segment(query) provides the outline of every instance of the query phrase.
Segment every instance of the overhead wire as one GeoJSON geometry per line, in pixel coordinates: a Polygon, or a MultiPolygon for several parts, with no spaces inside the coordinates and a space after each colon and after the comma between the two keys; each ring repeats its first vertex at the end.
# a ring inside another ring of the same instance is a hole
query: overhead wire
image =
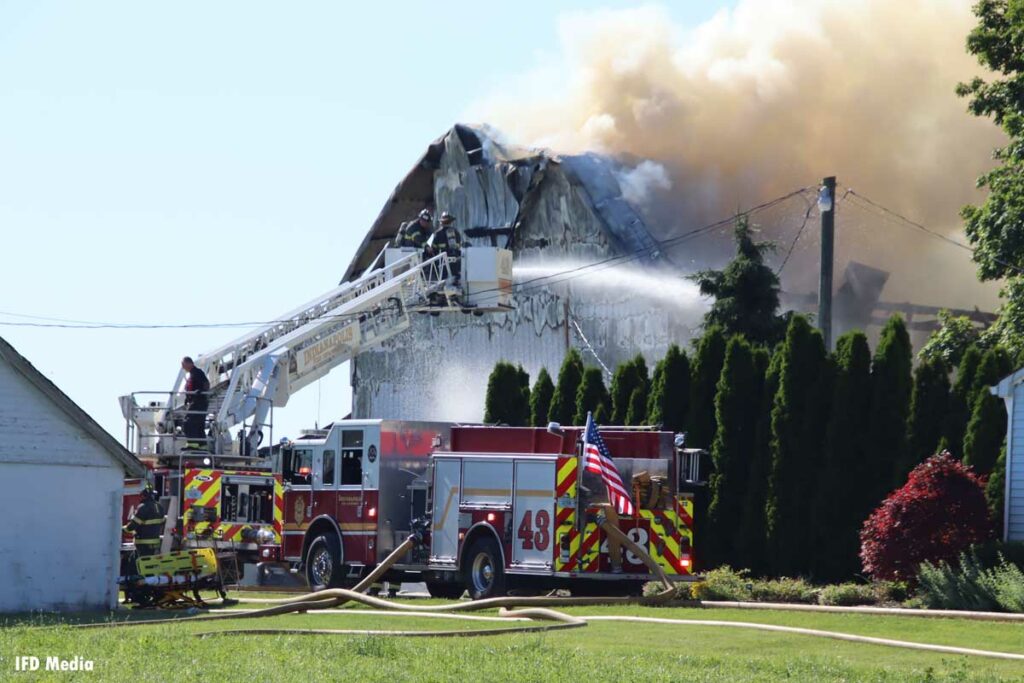
{"type": "Polygon", "coordinates": [[[814,207],[814,203],[809,202],[802,222],[795,236],[790,245],[782,262],[775,273],[776,277],[780,276],[788,263],[794,251],[795,246],[800,239],[808,223],[812,211],[814,207]]]}
{"type": "MultiPolygon", "coordinates": [[[[977,251],[974,247],[963,243],[928,227],[901,214],[857,192],[853,188],[848,188],[842,197],[850,196],[855,200],[854,204],[864,210],[916,229],[932,237],[975,255],[977,251]]],[[[993,256],[989,258],[1000,265],[1018,273],[1024,273],[1024,268],[1015,265],[993,256]]]]}
{"type": "MultiPolygon", "coordinates": [[[[163,324],[84,321],[0,311],[2,316],[28,318],[46,322],[0,320],[0,326],[73,329],[208,329],[263,326],[293,322],[288,320],[163,324]]],[[[514,291],[521,292],[531,291],[587,275],[601,270],[631,262],[653,254],[650,248],[640,248],[635,250],[553,273],[532,278],[512,285],[514,291]]],[[[812,186],[805,186],[727,217],[664,240],[653,240],[659,250],[674,246],[708,233],[732,222],[742,215],[750,215],[771,208],[812,189],[812,186]]],[[[321,317],[325,321],[352,319],[363,313],[353,313],[321,317]]],[[[504,288],[496,287],[475,292],[476,296],[493,292],[502,292],[504,288]]]]}

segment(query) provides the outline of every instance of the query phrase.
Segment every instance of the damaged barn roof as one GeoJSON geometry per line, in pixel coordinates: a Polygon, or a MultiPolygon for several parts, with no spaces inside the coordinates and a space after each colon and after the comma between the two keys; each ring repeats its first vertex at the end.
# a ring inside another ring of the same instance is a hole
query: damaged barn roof
{"type": "Polygon", "coordinates": [[[424,207],[452,212],[461,230],[511,228],[509,240],[514,251],[523,248],[523,222],[531,222],[529,233],[570,243],[574,240],[572,226],[582,212],[587,214],[587,223],[595,217],[603,229],[606,250],[614,254],[641,252],[646,260],[659,258],[659,247],[637,209],[624,199],[617,175],[620,165],[612,159],[596,154],[558,155],[546,150],[520,148],[500,142],[489,128],[457,124],[434,142],[395,188],[360,245],[342,280],[346,281],[361,274],[396,235],[401,223],[413,217],[424,207]],[[541,194],[553,192],[559,193],[554,203],[549,195],[541,201],[541,194]]]}

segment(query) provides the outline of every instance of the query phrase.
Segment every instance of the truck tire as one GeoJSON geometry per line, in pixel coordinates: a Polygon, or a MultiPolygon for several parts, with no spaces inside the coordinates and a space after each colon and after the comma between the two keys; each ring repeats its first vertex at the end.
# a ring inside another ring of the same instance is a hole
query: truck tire
{"type": "Polygon", "coordinates": [[[500,550],[494,539],[488,536],[481,536],[475,540],[464,555],[463,566],[463,575],[470,598],[476,600],[506,595],[506,580],[500,550]]]}
{"type": "Polygon", "coordinates": [[[465,591],[465,587],[462,583],[454,582],[427,582],[426,586],[430,595],[435,598],[452,600],[460,598],[465,591]]]}
{"type": "Polygon", "coordinates": [[[344,573],[342,568],[339,538],[332,534],[324,534],[315,538],[309,547],[305,561],[305,570],[306,578],[310,588],[314,589],[318,587],[333,588],[341,587],[344,573]]]}

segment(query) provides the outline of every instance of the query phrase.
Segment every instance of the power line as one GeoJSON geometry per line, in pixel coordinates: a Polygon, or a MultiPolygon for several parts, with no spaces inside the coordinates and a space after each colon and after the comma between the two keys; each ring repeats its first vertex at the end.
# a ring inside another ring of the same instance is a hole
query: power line
{"type": "MultiPolygon", "coordinates": [[[[856,200],[864,203],[859,205],[866,210],[869,205],[886,215],[942,241],[969,252],[974,256],[977,250],[969,245],[960,242],[917,222],[910,219],[853,190],[852,188],[848,188],[843,196],[851,195],[856,200]]],[[[996,257],[989,257],[995,262],[1018,273],[1024,273],[1024,269],[996,257]]]]}
{"type": "Polygon", "coordinates": [[[782,272],[788,263],[796,245],[803,233],[809,220],[811,212],[814,207],[814,204],[809,202],[807,208],[804,218],[794,238],[791,243],[781,264],[775,273],[776,277],[780,276],[782,272]]]}
{"type": "MultiPolygon", "coordinates": [[[[261,326],[292,323],[290,320],[251,321],[208,323],[157,324],[141,323],[123,323],[84,321],[0,311],[0,315],[27,318],[46,322],[32,322],[0,321],[0,326],[69,329],[211,329],[261,326]]],[[[652,254],[649,249],[638,249],[628,253],[621,254],[521,282],[512,284],[514,291],[523,292],[564,282],[590,273],[584,272],[592,269],[617,266],[652,254]]],[[[664,240],[654,240],[656,245],[661,249],[677,245],[735,221],[740,216],[753,214],[768,209],[813,189],[813,186],[805,186],[727,217],[664,240]]],[[[324,317],[324,321],[345,320],[363,315],[361,312],[324,317]]],[[[476,295],[503,291],[501,287],[477,291],[476,295]]]]}

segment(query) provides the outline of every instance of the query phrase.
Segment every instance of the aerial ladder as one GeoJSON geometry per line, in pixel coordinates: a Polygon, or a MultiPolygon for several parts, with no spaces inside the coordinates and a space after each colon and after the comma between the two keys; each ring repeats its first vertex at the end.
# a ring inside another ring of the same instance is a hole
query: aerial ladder
{"type": "MultiPolygon", "coordinates": [[[[385,248],[360,277],[340,285],[273,321],[195,359],[195,365],[205,372],[210,381],[206,452],[218,456],[249,457],[256,454],[271,420],[272,408],[285,406],[291,396],[364,350],[375,347],[410,328],[412,314],[456,312],[480,314],[511,309],[512,258],[509,250],[492,247],[464,247],[460,260],[454,260],[444,253],[428,256],[416,249],[385,248]],[[452,273],[452,263],[459,263],[461,273],[452,273]],[[231,430],[241,425],[237,438],[232,439],[231,430]]],[[[181,369],[170,392],[137,392],[119,398],[127,426],[126,440],[140,457],[180,456],[188,443],[177,427],[184,411],[186,375],[181,369]]]]}

